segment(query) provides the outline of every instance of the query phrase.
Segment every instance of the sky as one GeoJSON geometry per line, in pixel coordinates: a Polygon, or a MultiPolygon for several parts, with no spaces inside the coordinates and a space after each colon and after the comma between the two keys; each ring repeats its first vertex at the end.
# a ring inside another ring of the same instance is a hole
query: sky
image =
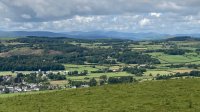
{"type": "Polygon", "coordinates": [[[111,31],[130,32],[134,33],[143,32],[152,32],[161,33],[176,34],[199,33],[200,29],[200,0],[0,0],[0,30],[7,30],[38,31],[50,31],[59,32],[82,31],[111,31]]]}

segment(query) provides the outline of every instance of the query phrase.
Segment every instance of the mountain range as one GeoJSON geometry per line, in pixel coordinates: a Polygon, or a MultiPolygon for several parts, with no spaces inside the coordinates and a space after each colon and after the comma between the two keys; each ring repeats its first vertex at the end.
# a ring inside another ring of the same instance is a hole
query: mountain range
{"type": "Polygon", "coordinates": [[[108,31],[97,31],[83,32],[79,31],[67,32],[59,32],[41,31],[0,31],[0,37],[19,37],[34,36],[43,37],[41,36],[48,37],[67,37],[71,38],[92,39],[111,38],[125,39],[138,40],[153,40],[164,39],[177,36],[185,36],[200,37],[200,34],[177,34],[173,35],[167,34],[161,34],[152,32],[146,33],[134,33],[126,32],[108,31]]]}

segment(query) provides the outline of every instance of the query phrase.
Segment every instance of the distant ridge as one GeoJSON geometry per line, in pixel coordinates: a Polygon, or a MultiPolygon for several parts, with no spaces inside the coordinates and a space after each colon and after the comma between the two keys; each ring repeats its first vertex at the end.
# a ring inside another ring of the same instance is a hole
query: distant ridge
{"type": "Polygon", "coordinates": [[[176,36],[176,37],[165,39],[168,41],[195,41],[195,40],[199,41],[200,39],[200,38],[197,38],[189,36],[176,36]]]}
{"type": "Polygon", "coordinates": [[[34,36],[43,36],[54,37],[58,37],[67,36],[65,34],[57,33],[46,31],[0,31],[0,37],[19,37],[34,36]]]}
{"type": "Polygon", "coordinates": [[[43,37],[41,36],[48,37],[65,37],[74,38],[89,39],[93,39],[110,38],[124,39],[139,40],[160,40],[169,38],[179,36],[185,36],[200,37],[200,34],[179,34],[175,35],[165,34],[161,34],[152,32],[146,33],[134,33],[126,32],[108,31],[97,31],[83,32],[79,31],[67,32],[59,32],[41,31],[0,31],[0,37],[23,37],[32,36],[43,37]]]}
{"type": "Polygon", "coordinates": [[[73,37],[80,38],[80,37],[83,38],[88,38],[92,39],[99,38],[117,38],[124,39],[139,40],[154,40],[161,39],[171,36],[167,34],[161,34],[155,33],[149,32],[151,33],[133,33],[125,32],[109,31],[92,31],[90,32],[68,32],[67,34],[73,37]]]}

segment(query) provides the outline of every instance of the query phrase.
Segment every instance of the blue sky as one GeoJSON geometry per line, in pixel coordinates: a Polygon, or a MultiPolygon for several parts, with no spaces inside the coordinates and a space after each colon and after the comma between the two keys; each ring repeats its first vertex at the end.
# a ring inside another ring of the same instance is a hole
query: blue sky
{"type": "Polygon", "coordinates": [[[200,0],[0,0],[0,30],[18,30],[33,31],[37,30],[42,31],[67,32],[72,31],[92,31],[96,30],[111,31],[117,31],[137,33],[138,32],[147,32],[168,33],[172,34],[189,33],[199,33],[200,29],[200,0]]]}

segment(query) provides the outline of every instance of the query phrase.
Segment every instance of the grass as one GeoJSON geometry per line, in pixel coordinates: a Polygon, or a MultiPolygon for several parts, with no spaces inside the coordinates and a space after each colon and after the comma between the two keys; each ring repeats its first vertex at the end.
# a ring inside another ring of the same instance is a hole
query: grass
{"type": "Polygon", "coordinates": [[[63,80],[59,81],[50,81],[50,84],[53,85],[64,85],[68,84],[68,81],[66,80],[63,80]]]}
{"type": "Polygon", "coordinates": [[[80,45],[81,47],[90,48],[108,48],[113,47],[108,45],[104,45],[101,43],[83,43],[71,42],[70,44],[76,45],[80,45]]]}
{"type": "Polygon", "coordinates": [[[119,72],[117,73],[91,73],[86,76],[75,76],[67,77],[67,79],[76,80],[86,80],[83,78],[87,78],[86,77],[91,79],[92,78],[96,78],[97,79],[101,76],[103,75],[107,75],[107,77],[113,77],[126,76],[130,76],[132,75],[125,72],[119,72]]]}
{"type": "Polygon", "coordinates": [[[156,81],[148,81],[136,84],[107,85],[99,87],[81,89],[71,90],[67,90],[48,92],[31,94],[17,95],[13,95],[5,97],[0,97],[0,112],[132,112],[189,112],[200,111],[200,89],[199,87],[200,83],[200,79],[178,79],[180,80],[156,81]]]}
{"type": "Polygon", "coordinates": [[[179,72],[180,73],[190,72],[194,70],[195,69],[183,68],[163,68],[165,69],[160,69],[146,70],[148,71],[144,73],[144,75],[149,76],[151,73],[152,76],[156,76],[157,74],[164,75],[174,74],[179,72]]]}
{"type": "Polygon", "coordinates": [[[144,75],[148,75],[147,76],[151,74],[152,76],[156,76],[158,74],[163,75],[167,75],[171,73],[172,73],[172,72],[165,70],[146,70],[148,71],[144,73],[144,75]]]}
{"type": "Polygon", "coordinates": [[[162,53],[148,53],[151,55],[156,58],[158,58],[161,62],[162,63],[169,63],[174,64],[183,63],[198,62],[200,61],[200,56],[196,55],[191,53],[192,54],[180,55],[169,55],[162,53]]]}
{"type": "Polygon", "coordinates": [[[17,75],[17,73],[29,74],[30,73],[37,72],[35,71],[15,71],[15,73],[13,73],[10,71],[0,71],[0,76],[10,75],[15,76],[17,75]]]}
{"type": "Polygon", "coordinates": [[[0,74],[0,76],[10,75],[15,76],[16,74],[17,73],[13,73],[9,71],[1,71],[0,74]]]}
{"type": "Polygon", "coordinates": [[[80,65],[68,64],[63,65],[65,66],[65,70],[68,71],[73,71],[77,70],[77,71],[81,72],[85,70],[88,70],[88,72],[95,71],[100,70],[98,69],[106,68],[106,66],[103,66],[95,65],[95,68],[92,67],[92,65],[80,65]]]}

